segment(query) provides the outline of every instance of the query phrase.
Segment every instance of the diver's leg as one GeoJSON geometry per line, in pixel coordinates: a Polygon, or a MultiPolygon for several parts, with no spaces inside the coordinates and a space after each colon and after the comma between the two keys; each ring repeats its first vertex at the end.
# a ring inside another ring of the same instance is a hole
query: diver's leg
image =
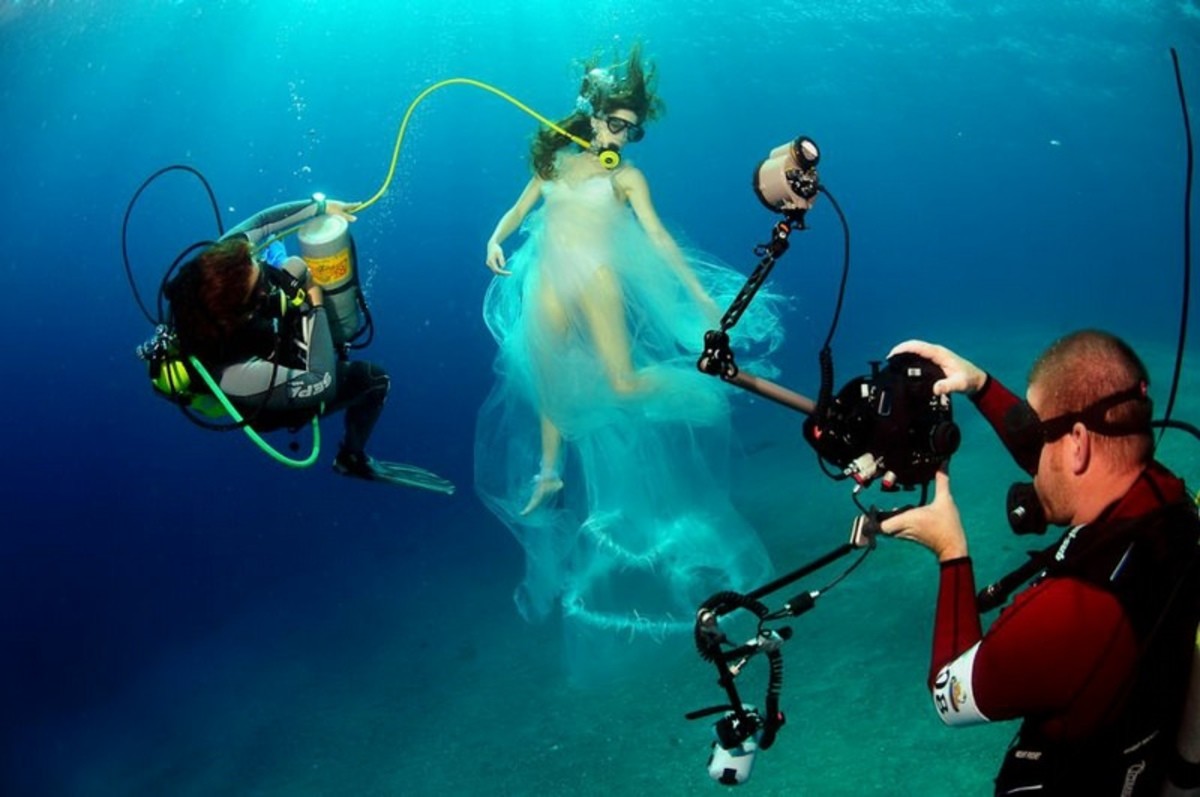
{"type": "Polygon", "coordinates": [[[339,362],[337,371],[338,385],[336,398],[326,409],[326,414],[345,409],[344,436],[332,467],[339,474],[362,479],[450,494],[455,490],[453,483],[419,466],[377,460],[365,453],[365,446],[380,416],[390,388],[390,380],[385,370],[376,364],[361,361],[339,362]]]}
{"type": "Polygon", "coordinates": [[[598,270],[581,296],[580,304],[594,344],[604,366],[609,383],[617,393],[633,393],[642,387],[634,374],[626,323],[624,301],[620,285],[610,268],[603,267],[598,270]]]}
{"type": "Polygon", "coordinates": [[[390,378],[383,368],[373,363],[362,361],[338,362],[338,389],[336,398],[326,410],[326,414],[345,409],[344,434],[340,451],[349,455],[361,455],[381,413],[390,388],[390,378]]]}
{"type": "Polygon", "coordinates": [[[539,472],[534,478],[534,487],[531,497],[521,512],[522,516],[528,515],[548,499],[563,488],[558,462],[561,445],[561,433],[551,420],[543,414],[541,421],[542,460],[539,472]]]}

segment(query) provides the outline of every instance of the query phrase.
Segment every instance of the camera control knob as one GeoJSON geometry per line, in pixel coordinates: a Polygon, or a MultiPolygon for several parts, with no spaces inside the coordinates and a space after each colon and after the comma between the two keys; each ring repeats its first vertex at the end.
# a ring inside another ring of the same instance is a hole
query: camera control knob
{"type": "Polygon", "coordinates": [[[948,420],[935,424],[930,433],[930,447],[933,453],[940,457],[949,457],[957,451],[961,441],[961,433],[958,425],[948,420]]]}

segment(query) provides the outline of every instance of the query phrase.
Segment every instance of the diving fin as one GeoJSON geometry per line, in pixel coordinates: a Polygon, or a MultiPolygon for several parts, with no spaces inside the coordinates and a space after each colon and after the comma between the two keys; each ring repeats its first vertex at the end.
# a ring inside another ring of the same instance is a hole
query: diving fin
{"type": "Polygon", "coordinates": [[[339,454],[333,464],[333,469],[342,475],[373,481],[417,488],[449,495],[455,493],[455,484],[433,473],[418,466],[406,464],[380,461],[364,454],[356,455],[339,454]]]}

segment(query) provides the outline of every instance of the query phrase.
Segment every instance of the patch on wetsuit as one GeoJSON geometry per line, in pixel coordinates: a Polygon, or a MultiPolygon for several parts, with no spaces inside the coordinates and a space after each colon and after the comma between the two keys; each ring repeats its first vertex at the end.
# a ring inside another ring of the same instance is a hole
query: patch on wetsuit
{"type": "Polygon", "coordinates": [[[990,721],[979,709],[975,702],[971,677],[975,658],[980,644],[977,643],[939,672],[933,686],[932,694],[935,708],[944,723],[951,726],[972,725],[990,721]]]}

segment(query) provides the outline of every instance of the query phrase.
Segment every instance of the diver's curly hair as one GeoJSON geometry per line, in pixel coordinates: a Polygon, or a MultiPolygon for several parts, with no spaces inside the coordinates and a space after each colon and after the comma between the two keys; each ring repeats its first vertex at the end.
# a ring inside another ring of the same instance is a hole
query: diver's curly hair
{"type": "Polygon", "coordinates": [[[166,288],[166,296],[171,306],[172,318],[184,351],[202,357],[212,357],[246,322],[246,296],[254,263],[251,244],[243,236],[235,236],[216,243],[185,264],[166,288]]]}
{"type": "MultiPolygon", "coordinates": [[[[591,113],[579,108],[557,124],[579,138],[589,139],[592,133],[590,122],[592,116],[606,115],[620,109],[632,111],[642,124],[660,117],[664,111],[664,103],[655,93],[656,69],[653,63],[644,63],[640,43],[634,43],[625,62],[618,58],[613,66],[601,69],[602,58],[595,54],[583,63],[584,76],[578,97],[591,106],[591,113]]],[[[572,143],[570,139],[550,128],[542,128],[536,135],[531,148],[531,158],[534,172],[543,179],[549,180],[555,177],[554,163],[558,151],[572,143]]]]}

